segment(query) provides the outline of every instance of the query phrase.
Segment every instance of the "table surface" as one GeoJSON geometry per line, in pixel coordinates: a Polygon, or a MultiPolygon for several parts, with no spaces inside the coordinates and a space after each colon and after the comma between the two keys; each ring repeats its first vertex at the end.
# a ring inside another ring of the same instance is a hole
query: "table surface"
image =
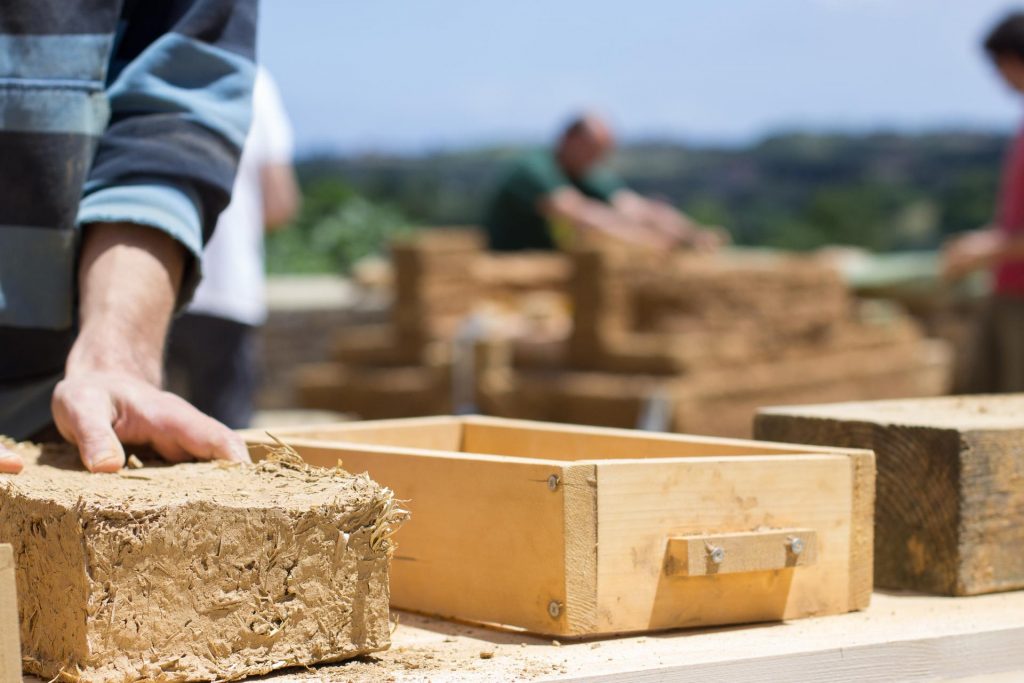
{"type": "Polygon", "coordinates": [[[951,598],[877,592],[868,611],[845,615],[748,626],[655,633],[637,637],[604,638],[560,643],[526,634],[482,628],[396,611],[397,621],[391,650],[342,664],[282,671],[259,679],[280,683],[287,681],[533,681],[556,680],[589,681],[757,681],[886,681],[903,680],[1024,681],[1024,591],[964,598],[951,598]]]}

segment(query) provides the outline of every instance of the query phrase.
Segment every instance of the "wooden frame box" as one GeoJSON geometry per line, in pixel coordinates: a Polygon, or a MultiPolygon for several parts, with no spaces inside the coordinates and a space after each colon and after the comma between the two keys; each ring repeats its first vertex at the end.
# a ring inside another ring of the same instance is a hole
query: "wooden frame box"
{"type": "MultiPolygon", "coordinates": [[[[874,461],[872,452],[570,426],[482,417],[438,417],[281,429],[272,433],[296,448],[308,463],[367,472],[408,502],[413,517],[398,534],[391,580],[392,606],[425,613],[567,637],[762,621],[847,612],[867,607],[871,590],[874,461]]],[[[252,445],[267,444],[270,437],[250,430],[246,436],[252,445]]]]}
{"type": "Polygon", "coordinates": [[[968,595],[1024,588],[1024,394],[996,396],[965,396],[765,408],[756,415],[756,437],[810,444],[825,443],[838,446],[873,448],[878,455],[878,476],[875,548],[875,579],[880,586],[949,595],[968,595]]]}

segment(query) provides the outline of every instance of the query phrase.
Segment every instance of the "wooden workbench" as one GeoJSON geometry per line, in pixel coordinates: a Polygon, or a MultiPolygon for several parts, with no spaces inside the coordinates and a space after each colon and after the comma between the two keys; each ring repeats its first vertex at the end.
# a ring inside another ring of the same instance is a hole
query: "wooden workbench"
{"type": "Polygon", "coordinates": [[[722,682],[808,681],[812,682],[952,680],[1008,682],[1024,680],[1024,592],[952,598],[913,595],[875,594],[871,608],[864,612],[776,624],[651,634],[646,636],[556,644],[550,640],[468,626],[400,612],[391,651],[351,662],[308,671],[290,670],[265,678],[272,683],[326,681],[433,681],[681,681],[722,682]]]}

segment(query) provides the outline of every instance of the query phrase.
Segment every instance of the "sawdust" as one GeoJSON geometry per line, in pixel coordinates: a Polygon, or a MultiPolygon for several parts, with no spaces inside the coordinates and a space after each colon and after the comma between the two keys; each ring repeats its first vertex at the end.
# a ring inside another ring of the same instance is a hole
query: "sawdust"
{"type": "Polygon", "coordinates": [[[393,549],[390,537],[407,514],[394,503],[392,492],[362,475],[309,467],[282,447],[260,464],[192,463],[170,467],[158,462],[112,475],[86,474],[71,448],[4,442],[27,460],[23,474],[0,477],[0,540],[14,544],[25,670],[44,677],[78,681],[185,681],[239,678],[291,666],[337,661],[389,647],[387,571],[393,549]]]}

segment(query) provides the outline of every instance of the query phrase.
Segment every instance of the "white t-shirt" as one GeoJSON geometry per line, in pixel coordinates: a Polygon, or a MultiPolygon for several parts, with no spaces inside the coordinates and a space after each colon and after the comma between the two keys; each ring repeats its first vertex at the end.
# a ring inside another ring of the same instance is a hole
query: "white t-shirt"
{"type": "Polygon", "coordinates": [[[267,71],[260,66],[254,83],[252,124],[241,155],[230,203],[220,216],[215,231],[204,252],[202,259],[203,276],[187,311],[220,317],[251,325],[261,325],[266,319],[264,261],[264,221],[261,182],[261,171],[264,166],[291,163],[293,154],[292,130],[275,83],[267,71]]]}

